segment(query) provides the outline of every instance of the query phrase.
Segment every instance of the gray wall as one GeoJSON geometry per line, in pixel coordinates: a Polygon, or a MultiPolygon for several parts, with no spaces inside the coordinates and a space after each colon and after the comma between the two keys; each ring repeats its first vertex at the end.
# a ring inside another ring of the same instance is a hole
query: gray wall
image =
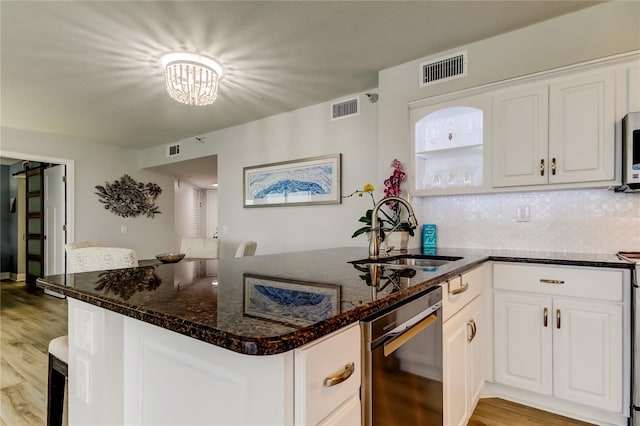
{"type": "MultiPolygon", "coordinates": [[[[348,193],[368,182],[377,186],[376,197],[381,196],[382,182],[390,171],[389,164],[394,158],[400,159],[407,167],[410,163],[409,102],[484,84],[640,48],[640,2],[609,2],[506,34],[460,47],[469,50],[470,63],[468,78],[421,89],[418,84],[418,65],[424,58],[379,71],[379,102],[371,105],[360,93],[362,110],[360,116],[334,122],[327,121],[328,104],[322,104],[208,134],[204,145],[189,138],[183,141],[183,155],[180,160],[219,154],[219,223],[223,245],[223,253],[228,255],[239,242],[245,239],[258,240],[260,253],[352,245],[366,245],[365,237],[353,240],[348,237],[358,225],[357,218],[368,206],[364,199],[348,199],[336,206],[291,207],[248,209],[242,207],[242,168],[246,166],[337,152],[343,152],[343,192],[348,193]]],[[[162,146],[140,151],[141,167],[149,167],[170,162],[164,155],[162,146]]],[[[422,212],[423,199],[414,199],[414,204],[422,212]]],[[[412,245],[418,245],[420,240],[414,237],[412,245]]]]}
{"type": "MultiPolygon", "coordinates": [[[[121,147],[98,144],[91,141],[38,132],[2,127],[0,133],[2,148],[0,153],[15,158],[14,153],[35,156],[49,157],[58,160],[52,162],[63,163],[66,159],[73,163],[74,172],[68,171],[68,177],[74,187],[73,233],[76,241],[85,240],[99,240],[107,245],[133,248],[141,259],[153,258],[156,254],[173,250],[173,176],[139,169],[136,150],[121,147]],[[127,173],[138,182],[156,182],[163,190],[156,202],[162,213],[153,219],[144,217],[122,218],[105,209],[95,194],[95,187],[118,179],[127,173]],[[122,226],[126,226],[128,232],[124,235],[120,231],[122,226]]],[[[17,158],[30,158],[18,155],[17,158]]]]}

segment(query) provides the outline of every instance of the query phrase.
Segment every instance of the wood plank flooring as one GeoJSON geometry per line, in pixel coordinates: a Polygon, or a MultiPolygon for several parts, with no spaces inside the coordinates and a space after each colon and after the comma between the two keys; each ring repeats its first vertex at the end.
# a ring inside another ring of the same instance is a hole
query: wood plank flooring
{"type": "MultiPolygon", "coordinates": [[[[26,291],[24,282],[1,281],[0,286],[0,426],[46,425],[47,368],[48,344],[51,339],[67,333],[67,301],[43,294],[31,294],[26,291]]],[[[581,422],[496,398],[481,399],[469,423],[470,426],[531,426],[535,425],[562,426],[583,426],[587,424],[581,422]]],[[[66,407],[63,423],[67,424],[66,407]]]]}
{"type": "Polygon", "coordinates": [[[542,425],[549,426],[585,426],[590,424],[573,419],[561,416],[516,403],[497,398],[482,398],[479,402],[467,426],[538,426],[542,425]]]}
{"type": "Polygon", "coordinates": [[[48,344],[51,339],[67,333],[67,300],[39,293],[27,293],[24,282],[1,281],[0,286],[0,425],[46,425],[47,372],[48,344]]]}

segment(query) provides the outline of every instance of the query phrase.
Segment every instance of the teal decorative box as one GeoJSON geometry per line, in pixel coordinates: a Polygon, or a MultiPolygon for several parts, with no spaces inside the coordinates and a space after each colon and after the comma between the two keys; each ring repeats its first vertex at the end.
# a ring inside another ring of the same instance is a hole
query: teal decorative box
{"type": "Polygon", "coordinates": [[[423,246],[423,251],[429,249],[435,249],[437,245],[437,228],[435,224],[423,224],[423,241],[422,248],[423,246]]]}

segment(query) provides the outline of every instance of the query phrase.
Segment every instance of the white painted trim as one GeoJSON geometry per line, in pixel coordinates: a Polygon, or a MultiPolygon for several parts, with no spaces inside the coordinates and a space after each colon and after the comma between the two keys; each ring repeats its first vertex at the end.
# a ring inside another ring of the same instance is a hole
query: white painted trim
{"type": "Polygon", "coordinates": [[[6,280],[11,279],[11,275],[14,273],[6,272],[0,272],[0,280],[6,280]]]}
{"type": "Polygon", "coordinates": [[[0,150],[0,157],[17,158],[15,159],[52,163],[66,165],[67,188],[66,203],[67,242],[72,242],[76,240],[74,238],[75,218],[74,214],[75,210],[75,161],[73,160],[51,157],[29,154],[4,151],[0,150]]]}

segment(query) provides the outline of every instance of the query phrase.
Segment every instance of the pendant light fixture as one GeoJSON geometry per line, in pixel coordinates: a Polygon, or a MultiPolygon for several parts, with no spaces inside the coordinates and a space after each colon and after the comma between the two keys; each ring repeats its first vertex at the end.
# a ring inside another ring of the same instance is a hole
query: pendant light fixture
{"type": "Polygon", "coordinates": [[[213,59],[202,55],[183,52],[175,52],[163,55],[161,60],[165,73],[166,88],[169,95],[175,100],[185,104],[202,106],[212,104],[216,99],[218,92],[219,81],[223,74],[223,67],[213,59]]]}

